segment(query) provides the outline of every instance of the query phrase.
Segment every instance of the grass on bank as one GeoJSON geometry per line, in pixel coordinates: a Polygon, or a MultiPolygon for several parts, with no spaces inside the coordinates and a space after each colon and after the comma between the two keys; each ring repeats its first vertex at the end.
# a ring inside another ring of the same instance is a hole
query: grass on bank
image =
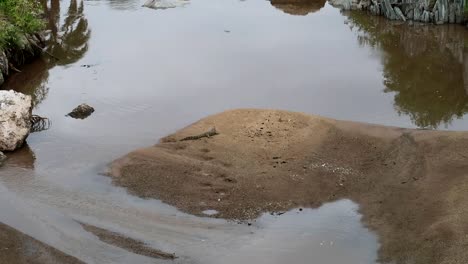
{"type": "Polygon", "coordinates": [[[45,24],[41,17],[42,11],[38,1],[34,0],[0,0],[0,50],[5,50],[24,49],[28,47],[27,35],[39,32],[44,28],[45,24]]]}

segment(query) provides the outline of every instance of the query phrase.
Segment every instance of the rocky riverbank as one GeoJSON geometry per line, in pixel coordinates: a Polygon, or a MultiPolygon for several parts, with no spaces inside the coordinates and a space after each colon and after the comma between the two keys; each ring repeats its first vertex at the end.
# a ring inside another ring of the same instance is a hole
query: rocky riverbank
{"type": "Polygon", "coordinates": [[[423,0],[329,0],[330,4],[341,8],[345,10],[365,10],[374,15],[380,15],[392,20],[410,21],[417,22],[439,24],[461,24],[466,22],[465,13],[466,3],[462,0],[433,0],[429,1],[423,0]]]}
{"type": "Polygon", "coordinates": [[[18,71],[17,67],[25,63],[32,58],[40,54],[44,45],[44,39],[39,33],[43,31],[45,26],[42,9],[40,5],[40,1],[18,0],[2,0],[0,3],[0,86],[4,83],[5,78],[13,71],[18,71]]]}
{"type": "Polygon", "coordinates": [[[114,162],[111,167],[111,176],[115,184],[128,188],[131,193],[143,197],[160,199],[187,212],[202,216],[205,210],[216,211],[215,217],[252,221],[263,212],[280,213],[292,208],[303,207],[317,207],[323,203],[348,198],[358,203],[365,223],[379,235],[382,247],[379,252],[379,261],[386,263],[412,263],[419,264],[468,263],[468,255],[464,246],[468,241],[468,231],[459,227],[468,225],[468,195],[466,191],[468,165],[468,133],[403,129],[340,121],[298,113],[284,111],[247,109],[226,112],[206,118],[162,140],[158,145],[135,151],[114,162]],[[214,127],[219,134],[201,137],[195,140],[180,140],[202,134],[214,127]]]}
{"type": "Polygon", "coordinates": [[[18,68],[32,59],[38,56],[42,53],[42,50],[45,46],[45,42],[44,37],[40,34],[32,34],[30,35],[24,36],[24,40],[23,45],[11,49],[5,48],[0,48],[0,87],[4,82],[5,80],[11,73],[19,71],[18,68]]]}

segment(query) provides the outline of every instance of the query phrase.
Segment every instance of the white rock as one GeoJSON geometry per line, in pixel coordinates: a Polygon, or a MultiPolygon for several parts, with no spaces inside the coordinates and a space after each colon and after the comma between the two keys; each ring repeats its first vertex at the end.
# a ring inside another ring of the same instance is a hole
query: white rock
{"type": "Polygon", "coordinates": [[[156,9],[165,9],[179,7],[183,6],[189,3],[189,1],[187,0],[147,0],[143,6],[146,7],[156,9]]]}
{"type": "Polygon", "coordinates": [[[32,100],[30,96],[13,91],[0,91],[0,151],[12,151],[22,146],[30,131],[31,125],[30,121],[32,112],[32,100]]]}

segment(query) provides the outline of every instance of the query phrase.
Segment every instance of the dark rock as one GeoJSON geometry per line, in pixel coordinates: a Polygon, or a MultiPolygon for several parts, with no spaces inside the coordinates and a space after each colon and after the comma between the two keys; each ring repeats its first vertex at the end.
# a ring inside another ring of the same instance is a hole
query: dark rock
{"type": "Polygon", "coordinates": [[[464,19],[464,16],[463,7],[461,3],[456,5],[456,10],[455,19],[457,24],[461,24],[462,23],[464,19]]]}
{"type": "Polygon", "coordinates": [[[2,166],[4,162],[7,158],[6,155],[1,152],[0,153],[0,166],[2,166]]]}
{"type": "Polygon", "coordinates": [[[401,20],[406,21],[406,18],[403,13],[399,7],[394,7],[394,9],[397,19],[401,20]]]}
{"type": "Polygon", "coordinates": [[[86,104],[81,104],[71,111],[71,112],[66,115],[76,119],[84,119],[88,117],[95,111],[94,108],[86,104]]]}
{"type": "Polygon", "coordinates": [[[386,11],[387,13],[386,6],[384,3],[381,3],[381,7],[380,5],[381,9],[381,15],[386,16],[386,11]]]}
{"type": "Polygon", "coordinates": [[[413,9],[409,9],[406,14],[407,19],[409,20],[413,20],[414,18],[414,11],[413,9]]]}
{"type": "Polygon", "coordinates": [[[383,0],[383,6],[385,6],[385,11],[386,9],[385,16],[388,18],[392,20],[398,19],[397,18],[397,16],[389,0],[383,0]]]}
{"type": "Polygon", "coordinates": [[[414,9],[414,16],[413,20],[416,21],[420,21],[421,19],[421,11],[418,7],[414,9]]]}
{"type": "Polygon", "coordinates": [[[372,0],[371,3],[370,7],[369,5],[369,9],[371,13],[371,14],[376,15],[378,15],[379,14],[377,10],[378,8],[378,3],[374,0],[372,0]]]}
{"type": "Polygon", "coordinates": [[[8,69],[9,71],[8,60],[8,59],[5,53],[1,50],[0,51],[0,73],[3,73],[4,75],[5,76],[9,74],[8,69]]]}
{"type": "Polygon", "coordinates": [[[430,22],[430,12],[429,12],[425,10],[422,15],[422,17],[421,21],[426,23],[430,22]]]}
{"type": "Polygon", "coordinates": [[[440,11],[436,10],[432,13],[434,13],[434,23],[438,24],[442,24],[444,22],[440,20],[439,12],[440,11]]]}
{"type": "Polygon", "coordinates": [[[439,12],[439,21],[442,21],[442,23],[447,23],[449,19],[448,16],[448,1],[446,0],[437,0],[436,5],[436,7],[439,12]]]}
{"type": "Polygon", "coordinates": [[[456,18],[455,12],[456,6],[455,6],[456,4],[455,3],[451,3],[449,6],[449,15],[448,13],[449,19],[449,23],[453,24],[454,22],[455,24],[455,16],[456,18]]]}

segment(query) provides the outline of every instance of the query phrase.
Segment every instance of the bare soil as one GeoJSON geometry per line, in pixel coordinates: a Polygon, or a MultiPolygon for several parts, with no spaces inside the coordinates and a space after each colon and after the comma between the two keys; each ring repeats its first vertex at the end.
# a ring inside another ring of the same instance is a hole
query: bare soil
{"type": "Polygon", "coordinates": [[[79,264],[84,263],[79,260],[71,256],[65,254],[51,247],[12,228],[6,225],[0,223],[0,263],[11,264],[79,264]]]}
{"type": "Polygon", "coordinates": [[[125,187],[134,194],[143,197],[159,199],[189,213],[201,216],[203,210],[212,209],[219,211],[218,217],[243,220],[254,219],[264,212],[276,212],[298,207],[316,207],[326,202],[347,198],[359,203],[364,223],[379,235],[381,245],[379,256],[381,262],[428,264],[468,263],[468,143],[468,133],[404,129],[341,121],[287,111],[244,109],[228,111],[208,117],[163,139],[155,146],[137,150],[114,162],[111,167],[111,176],[116,185],[125,187]],[[219,135],[188,141],[178,141],[183,138],[208,131],[215,126],[219,135]]]}

